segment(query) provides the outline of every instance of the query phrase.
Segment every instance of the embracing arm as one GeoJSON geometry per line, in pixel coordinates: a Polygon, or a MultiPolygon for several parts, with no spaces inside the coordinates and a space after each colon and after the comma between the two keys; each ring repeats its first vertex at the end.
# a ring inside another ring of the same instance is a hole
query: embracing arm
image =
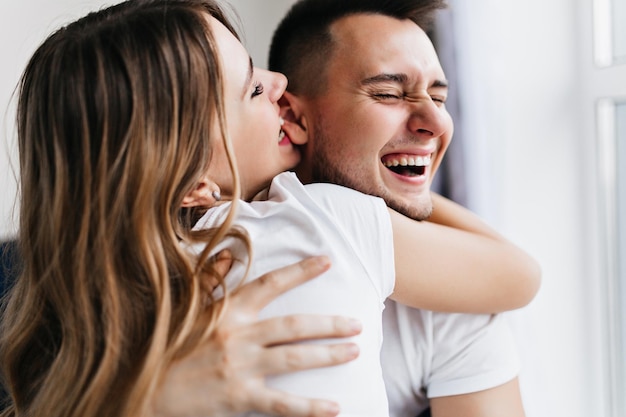
{"type": "Polygon", "coordinates": [[[269,273],[244,285],[232,293],[222,318],[210,339],[188,356],[175,363],[165,375],[152,401],[152,417],[224,417],[251,410],[278,416],[303,417],[334,417],[340,412],[336,403],[320,399],[306,399],[272,389],[265,385],[265,376],[341,364],[356,358],[359,350],[354,343],[320,344],[298,344],[293,342],[312,339],[349,337],[360,333],[360,324],[353,320],[341,317],[299,315],[279,317],[258,321],[257,314],[266,305],[281,294],[315,277],[329,268],[328,258],[323,257],[309,259],[269,273]]]}
{"type": "Polygon", "coordinates": [[[516,378],[499,386],[481,391],[466,394],[443,397],[431,398],[430,401],[432,417],[455,417],[462,415],[465,417],[498,417],[502,416],[513,417],[524,417],[525,413],[521,397],[518,379],[516,378]]]}
{"type": "Polygon", "coordinates": [[[538,263],[525,252],[500,235],[473,213],[459,205],[441,196],[433,194],[433,214],[428,221],[416,222],[390,209],[394,238],[394,246],[396,269],[396,284],[392,298],[399,302],[418,308],[448,312],[477,313],[495,313],[519,308],[529,303],[538,291],[541,274],[538,263]]]}

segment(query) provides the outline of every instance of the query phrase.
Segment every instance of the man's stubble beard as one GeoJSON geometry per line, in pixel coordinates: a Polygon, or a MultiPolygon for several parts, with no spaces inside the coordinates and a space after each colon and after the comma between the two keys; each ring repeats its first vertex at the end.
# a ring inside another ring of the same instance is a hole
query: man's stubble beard
{"type": "Polygon", "coordinates": [[[338,142],[333,140],[324,128],[323,120],[319,118],[315,122],[314,136],[311,159],[312,181],[318,183],[330,183],[340,185],[371,195],[384,199],[388,207],[414,220],[420,221],[428,219],[432,212],[432,202],[421,204],[407,203],[396,197],[381,183],[368,182],[366,177],[362,176],[360,170],[348,161],[343,161],[340,156],[342,151],[340,146],[335,146],[338,142]]]}

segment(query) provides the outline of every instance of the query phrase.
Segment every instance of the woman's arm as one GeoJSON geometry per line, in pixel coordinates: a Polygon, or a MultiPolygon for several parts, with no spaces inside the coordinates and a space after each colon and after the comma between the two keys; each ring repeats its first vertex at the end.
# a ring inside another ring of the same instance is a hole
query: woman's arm
{"type": "Polygon", "coordinates": [[[429,220],[421,222],[414,221],[390,209],[394,235],[394,247],[396,267],[396,284],[392,298],[400,302],[414,307],[447,312],[480,313],[495,313],[519,308],[529,303],[537,292],[540,284],[541,273],[538,263],[525,252],[500,235],[477,216],[463,207],[441,196],[433,194],[433,214],[429,220]]]}
{"type": "Polygon", "coordinates": [[[324,344],[292,344],[296,342],[311,339],[348,337],[360,333],[360,324],[354,320],[341,317],[321,316],[284,316],[257,322],[257,314],[266,305],[281,294],[315,277],[328,269],[330,265],[326,257],[316,257],[269,273],[244,285],[232,293],[223,316],[210,340],[188,356],[173,365],[165,376],[153,400],[153,417],[229,416],[251,410],[278,416],[305,417],[335,417],[339,411],[337,403],[320,399],[305,399],[271,389],[265,385],[265,376],[341,364],[354,359],[358,356],[358,347],[352,343],[324,344]]]}

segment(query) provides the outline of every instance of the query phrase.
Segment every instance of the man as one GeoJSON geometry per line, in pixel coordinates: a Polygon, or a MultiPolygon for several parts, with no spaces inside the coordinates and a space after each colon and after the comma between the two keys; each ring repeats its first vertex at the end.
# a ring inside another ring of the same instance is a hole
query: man
{"type": "MultiPolygon", "coordinates": [[[[333,182],[384,198],[390,207],[414,219],[427,220],[433,211],[430,187],[435,172],[452,137],[453,123],[445,107],[447,82],[433,46],[424,31],[437,9],[444,7],[442,0],[299,0],[280,23],[273,37],[269,62],[270,70],[284,73],[290,81],[285,105],[290,107],[290,116],[307,131],[308,139],[297,174],[303,182],[333,182]]],[[[384,338],[382,358],[392,417],[414,417],[430,406],[434,417],[501,417],[516,417],[524,415],[517,378],[519,363],[510,332],[501,316],[446,314],[413,309],[388,301],[384,315],[384,338]]]]}

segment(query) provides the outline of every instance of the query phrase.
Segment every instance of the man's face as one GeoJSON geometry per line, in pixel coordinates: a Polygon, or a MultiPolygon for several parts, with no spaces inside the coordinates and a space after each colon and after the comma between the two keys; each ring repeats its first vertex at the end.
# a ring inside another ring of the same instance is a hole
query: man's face
{"type": "Polygon", "coordinates": [[[308,120],[309,141],[298,173],[304,181],[331,182],[384,198],[389,206],[414,219],[426,219],[431,213],[430,185],[452,136],[453,124],[444,104],[447,97],[447,85],[444,74],[433,46],[424,31],[409,20],[398,20],[387,16],[359,14],[338,20],[332,27],[335,48],[328,64],[326,91],[316,98],[303,98],[303,111],[308,120]]]}

